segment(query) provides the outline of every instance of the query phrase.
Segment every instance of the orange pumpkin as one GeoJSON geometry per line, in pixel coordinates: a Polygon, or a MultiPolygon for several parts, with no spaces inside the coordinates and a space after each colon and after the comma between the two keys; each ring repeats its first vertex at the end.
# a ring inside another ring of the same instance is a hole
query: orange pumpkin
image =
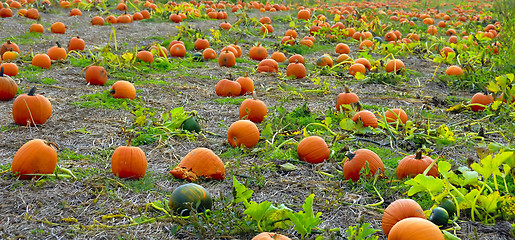
{"type": "Polygon", "coordinates": [[[129,99],[134,100],[136,96],[136,90],[133,84],[127,81],[121,80],[116,82],[115,82],[110,89],[110,93],[113,98],[125,98],[129,99]]]}
{"type": "Polygon", "coordinates": [[[263,232],[250,239],[253,240],[291,240],[291,238],[285,236],[277,233],[263,232]]]}
{"type": "Polygon", "coordinates": [[[17,85],[15,81],[10,77],[6,75],[4,75],[4,67],[2,66],[6,63],[0,65],[0,100],[3,101],[9,100],[11,99],[16,95],[17,91],[17,85]]]}
{"type": "Polygon", "coordinates": [[[339,111],[344,111],[347,109],[344,107],[341,106],[343,105],[357,105],[359,109],[359,103],[358,105],[359,99],[359,97],[354,93],[350,92],[350,90],[345,85],[345,88],[344,93],[340,93],[337,97],[336,104],[336,110],[339,111]]]}
{"type": "Polygon", "coordinates": [[[178,43],[174,43],[169,49],[170,56],[175,57],[184,57],[186,54],[186,49],[184,44],[178,43]]]}
{"type": "MultiPolygon", "coordinates": [[[[14,63],[6,63],[8,62],[0,64],[0,68],[3,68],[4,72],[4,76],[7,75],[11,77],[13,77],[17,75],[18,73],[18,66],[14,63]]],[[[0,76],[1,77],[2,77],[1,73],[0,76]]]]}
{"type": "Polygon", "coordinates": [[[257,45],[252,47],[249,51],[249,58],[250,58],[254,60],[260,61],[267,58],[268,55],[267,50],[258,43],[257,45]]]}
{"type": "Polygon", "coordinates": [[[203,38],[200,38],[196,40],[194,44],[194,48],[198,50],[203,50],[207,48],[209,48],[209,42],[208,40],[203,38]]]}
{"type": "Polygon", "coordinates": [[[107,73],[104,67],[100,66],[91,66],[86,69],[85,74],[85,79],[88,84],[95,85],[104,85],[107,80],[107,73]]]}
{"type": "Polygon", "coordinates": [[[275,60],[275,61],[279,63],[284,63],[282,62],[286,61],[286,56],[281,52],[276,51],[273,53],[272,54],[270,58],[275,60]]]}
{"type": "Polygon", "coordinates": [[[384,211],[382,218],[382,229],[384,234],[388,237],[392,228],[397,223],[402,220],[406,218],[417,217],[415,218],[426,219],[424,212],[420,205],[415,201],[411,199],[398,199],[390,204],[384,211]]]}
{"type": "Polygon", "coordinates": [[[254,83],[252,79],[248,77],[248,74],[247,71],[243,77],[239,77],[236,81],[237,82],[240,84],[241,88],[240,95],[242,95],[249,94],[253,92],[255,87],[254,88],[254,83]]]}
{"type": "Polygon", "coordinates": [[[190,182],[198,180],[199,178],[203,178],[207,180],[212,179],[217,180],[221,180],[225,179],[225,171],[224,164],[221,160],[212,150],[205,148],[196,148],[187,154],[174,169],[169,172],[176,178],[183,179],[190,181],[190,182]]]}
{"type": "Polygon", "coordinates": [[[354,76],[356,74],[359,72],[363,74],[367,73],[366,72],[366,68],[363,64],[359,63],[355,63],[349,67],[349,74],[354,76]]]}
{"type": "Polygon", "coordinates": [[[130,146],[131,142],[130,138],[126,146],[121,146],[116,149],[113,154],[111,158],[111,168],[114,175],[120,178],[138,179],[144,177],[146,173],[147,166],[147,162],[145,154],[139,147],[130,146]]]}
{"type": "Polygon", "coordinates": [[[329,54],[324,54],[317,59],[316,64],[316,65],[321,67],[326,66],[332,67],[333,65],[333,61],[329,54]]]}
{"type": "Polygon", "coordinates": [[[352,117],[352,119],[355,123],[356,122],[359,120],[362,122],[364,127],[368,127],[369,126],[374,128],[378,127],[378,124],[376,116],[371,112],[367,110],[363,110],[358,112],[352,117]]]}
{"type": "Polygon", "coordinates": [[[255,124],[249,120],[239,120],[230,125],[228,130],[227,137],[229,144],[233,147],[238,147],[243,146],[247,148],[250,148],[256,145],[259,141],[260,134],[259,130],[255,124]]]}
{"type": "Polygon", "coordinates": [[[31,8],[29,9],[28,9],[25,15],[26,17],[30,19],[37,20],[40,16],[39,11],[35,8],[31,8]]]}
{"type": "Polygon", "coordinates": [[[317,164],[323,162],[330,157],[330,152],[325,140],[320,137],[316,136],[305,137],[298,145],[297,148],[297,152],[300,160],[310,163],[317,164]]]}
{"type": "Polygon", "coordinates": [[[49,174],[53,173],[57,165],[57,150],[56,152],[57,144],[49,142],[39,139],[34,139],[26,143],[18,150],[14,156],[12,164],[12,170],[13,174],[21,179],[30,179],[35,177],[29,174],[49,174]]]}
{"type": "Polygon", "coordinates": [[[292,55],[288,60],[289,63],[294,63],[299,62],[297,63],[305,64],[305,60],[303,56],[298,54],[294,54],[296,55],[292,55]]]}
{"type": "Polygon", "coordinates": [[[91,20],[91,25],[96,25],[103,26],[105,23],[104,19],[100,16],[94,16],[91,20]]]}
{"type": "Polygon", "coordinates": [[[386,66],[386,71],[388,72],[392,72],[397,73],[404,69],[405,69],[404,63],[401,60],[397,59],[393,59],[388,62],[386,66]]]}
{"type": "Polygon", "coordinates": [[[346,157],[344,162],[343,169],[344,176],[347,180],[350,179],[357,182],[360,177],[360,173],[363,168],[367,166],[366,161],[368,165],[369,176],[374,176],[378,170],[382,173],[384,173],[384,165],[381,159],[377,154],[370,150],[366,149],[360,149],[352,153],[349,152],[346,157]]]}
{"type": "Polygon", "coordinates": [[[305,9],[298,11],[297,18],[300,19],[305,20],[309,20],[311,18],[311,14],[309,10],[305,9]]]}
{"type": "Polygon", "coordinates": [[[463,75],[463,70],[458,66],[457,66],[454,65],[450,66],[446,69],[445,74],[448,75],[453,75],[458,76],[463,75]]]}
{"type": "Polygon", "coordinates": [[[51,66],[51,61],[50,57],[46,54],[38,54],[34,56],[31,62],[31,63],[33,66],[37,66],[43,68],[50,68],[51,66]]]}
{"type": "Polygon", "coordinates": [[[66,27],[64,23],[60,22],[56,22],[52,24],[50,29],[51,29],[52,34],[53,33],[60,34],[64,34],[66,29],[66,27]]]}
{"type": "Polygon", "coordinates": [[[136,56],[137,58],[144,62],[151,63],[153,62],[153,54],[151,52],[144,50],[140,51],[139,51],[136,56]]]}
{"type": "Polygon", "coordinates": [[[278,64],[275,60],[271,59],[264,59],[258,64],[257,71],[260,72],[278,72],[278,64]]]}
{"type": "Polygon", "coordinates": [[[82,39],[78,36],[77,36],[70,39],[68,47],[68,51],[73,51],[71,50],[79,51],[83,51],[85,48],[85,43],[83,39],[82,39]]]}
{"type": "Polygon", "coordinates": [[[56,46],[54,46],[48,49],[47,54],[50,58],[52,60],[62,60],[66,59],[67,55],[67,53],[66,49],[62,48],[59,42],[56,42],[56,46]]]}
{"type": "Polygon", "coordinates": [[[262,122],[267,114],[267,108],[265,103],[257,98],[256,92],[254,90],[253,94],[253,98],[251,99],[247,99],[242,102],[239,109],[239,115],[240,119],[246,119],[251,121],[255,123],[259,123],[262,122]]]}
{"type": "Polygon", "coordinates": [[[30,25],[29,32],[37,32],[42,33],[44,32],[44,28],[43,25],[42,25],[38,23],[34,23],[30,25]]]}
{"type": "MultiPolygon", "coordinates": [[[[396,174],[398,179],[403,179],[407,177],[412,178],[419,174],[421,174],[425,171],[428,166],[432,164],[434,160],[427,156],[423,156],[420,150],[414,155],[409,155],[402,159],[399,163],[396,170],[396,174]]],[[[438,168],[436,164],[428,171],[427,175],[431,176],[438,177],[438,168]]]]}
{"type": "Polygon", "coordinates": [[[2,56],[5,52],[10,51],[14,51],[19,53],[17,54],[20,54],[20,50],[17,44],[8,40],[5,43],[4,42],[0,48],[0,56],[2,56]]]}
{"type": "Polygon", "coordinates": [[[202,52],[204,53],[202,53],[205,60],[216,59],[217,55],[215,51],[211,48],[207,48],[202,52]]]}
{"type": "Polygon", "coordinates": [[[240,83],[226,79],[223,79],[219,81],[215,87],[215,91],[218,96],[228,97],[235,96],[239,96],[241,91],[241,87],[240,83]]]}
{"type": "Polygon", "coordinates": [[[399,109],[393,108],[395,109],[390,109],[385,112],[385,117],[387,122],[390,123],[394,123],[398,121],[396,120],[400,120],[403,124],[406,124],[408,117],[405,111],[401,109],[399,109]]]}
{"type": "Polygon", "coordinates": [[[292,63],[291,63],[288,65],[286,73],[287,77],[294,76],[295,76],[296,79],[300,79],[306,77],[307,74],[305,66],[297,61],[292,63]]]}
{"type": "Polygon", "coordinates": [[[236,58],[233,52],[229,51],[229,50],[227,47],[226,50],[221,52],[219,58],[218,57],[218,62],[220,67],[230,67],[234,66],[236,62],[236,58]]]}
{"type": "Polygon", "coordinates": [[[476,111],[474,112],[480,111],[485,109],[484,105],[485,106],[486,106],[492,103],[493,103],[494,100],[492,96],[487,94],[481,93],[476,93],[471,99],[470,104],[480,104],[484,106],[476,105],[472,105],[471,107],[472,111],[476,111]]]}
{"type": "Polygon", "coordinates": [[[420,240],[445,240],[444,236],[441,230],[435,224],[428,220],[416,217],[412,218],[406,218],[400,221],[396,224],[392,228],[388,237],[388,240],[411,240],[415,239],[420,240]]]}
{"type": "Polygon", "coordinates": [[[44,124],[48,120],[52,114],[52,106],[49,100],[42,95],[38,94],[35,95],[37,88],[33,87],[28,94],[21,94],[14,100],[12,108],[12,115],[14,120],[16,124],[25,126],[26,125],[44,124]]]}

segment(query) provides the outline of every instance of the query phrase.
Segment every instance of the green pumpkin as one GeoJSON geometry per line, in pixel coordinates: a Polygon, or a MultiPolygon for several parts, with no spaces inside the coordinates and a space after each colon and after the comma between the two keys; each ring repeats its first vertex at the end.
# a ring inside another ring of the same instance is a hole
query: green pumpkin
{"type": "Polygon", "coordinates": [[[169,203],[169,207],[174,210],[174,212],[178,213],[182,216],[186,216],[190,214],[190,210],[194,209],[198,212],[203,212],[208,209],[211,209],[212,205],[212,200],[211,196],[207,190],[201,186],[197,184],[193,183],[189,183],[180,186],[175,189],[172,193],[169,203]]]}
{"type": "Polygon", "coordinates": [[[199,62],[204,60],[203,54],[199,52],[197,52],[193,54],[192,57],[193,60],[199,62]]]}
{"type": "Polygon", "coordinates": [[[182,127],[185,130],[192,132],[199,132],[201,131],[201,127],[197,121],[196,118],[192,117],[190,117],[183,122],[182,127]]]}
{"type": "Polygon", "coordinates": [[[440,207],[444,208],[447,212],[449,216],[449,217],[453,217],[456,214],[457,210],[455,205],[453,201],[449,199],[443,199],[439,206],[440,207]]]}
{"type": "Polygon", "coordinates": [[[433,209],[430,216],[428,220],[434,223],[435,225],[440,226],[446,226],[448,222],[449,218],[449,215],[445,209],[441,207],[437,207],[433,209]]]}

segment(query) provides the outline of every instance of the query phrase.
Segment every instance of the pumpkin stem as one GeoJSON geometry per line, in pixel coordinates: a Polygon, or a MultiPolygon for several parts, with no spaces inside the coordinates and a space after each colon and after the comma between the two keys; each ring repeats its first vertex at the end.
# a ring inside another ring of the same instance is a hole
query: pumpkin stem
{"type": "Polygon", "coordinates": [[[112,94],[115,94],[115,89],[114,88],[109,91],[111,95],[112,94]]]}
{"type": "Polygon", "coordinates": [[[346,155],[346,157],[350,160],[352,160],[355,156],[355,154],[350,152],[349,151],[346,155]]]}
{"type": "Polygon", "coordinates": [[[258,100],[257,95],[255,89],[252,93],[252,96],[254,100],[258,100]]]}
{"type": "Polygon", "coordinates": [[[1,67],[0,70],[0,77],[3,77],[4,69],[4,67],[1,67]]]}
{"type": "Polygon", "coordinates": [[[350,93],[350,91],[348,87],[346,86],[344,86],[344,92],[346,93],[350,93]]]}
{"type": "Polygon", "coordinates": [[[35,86],[31,88],[28,94],[28,96],[34,96],[35,93],[37,89],[35,86]]]}
{"type": "Polygon", "coordinates": [[[245,72],[244,77],[247,78],[248,76],[248,72],[245,72]]]}
{"type": "Polygon", "coordinates": [[[130,147],[131,146],[131,142],[133,137],[132,133],[129,138],[127,143],[127,147],[130,147]]]}
{"type": "Polygon", "coordinates": [[[44,141],[45,144],[49,146],[53,147],[58,151],[60,150],[57,144],[53,142],[48,141],[44,141]]]}
{"type": "Polygon", "coordinates": [[[60,43],[56,41],[56,46],[57,44],[58,48],[61,48],[61,44],[60,43]]]}
{"type": "Polygon", "coordinates": [[[417,150],[416,154],[415,159],[419,159],[418,160],[422,159],[422,151],[421,150],[417,150]]]}

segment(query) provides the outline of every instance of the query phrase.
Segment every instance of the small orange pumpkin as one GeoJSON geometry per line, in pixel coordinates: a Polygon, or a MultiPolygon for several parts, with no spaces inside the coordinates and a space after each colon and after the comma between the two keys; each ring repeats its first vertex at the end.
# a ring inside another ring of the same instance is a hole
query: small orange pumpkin
{"type": "Polygon", "coordinates": [[[207,180],[213,179],[216,180],[221,180],[225,179],[225,171],[224,164],[221,160],[212,150],[205,148],[196,148],[187,154],[174,169],[170,171],[170,174],[174,176],[175,178],[184,179],[191,182],[198,180],[199,178],[203,178],[207,180]]]}
{"type": "Polygon", "coordinates": [[[305,60],[303,56],[298,54],[294,54],[296,55],[292,55],[288,60],[289,63],[294,63],[299,62],[297,63],[305,64],[305,60]]]}
{"type": "Polygon", "coordinates": [[[178,43],[174,43],[169,49],[170,56],[175,57],[184,57],[186,54],[186,49],[184,44],[178,43]]]}
{"type": "Polygon", "coordinates": [[[404,69],[405,69],[404,63],[401,60],[397,59],[393,59],[388,62],[386,66],[386,71],[388,72],[392,72],[397,73],[404,69]]]}
{"type": "Polygon", "coordinates": [[[38,54],[34,56],[31,62],[31,63],[33,66],[37,66],[43,68],[50,68],[51,66],[51,61],[50,57],[46,54],[38,54]]]}
{"type": "Polygon", "coordinates": [[[241,91],[241,87],[240,83],[226,79],[221,79],[217,84],[215,88],[215,91],[218,96],[230,97],[233,96],[239,96],[241,91]]]}
{"type": "Polygon", "coordinates": [[[4,75],[4,67],[3,67],[5,63],[1,65],[0,66],[0,100],[3,101],[9,100],[13,98],[16,95],[17,91],[17,85],[15,81],[10,77],[6,75],[4,75]]]}
{"type": "Polygon", "coordinates": [[[298,144],[297,149],[298,156],[300,160],[310,163],[315,164],[321,163],[330,157],[330,152],[325,140],[320,137],[316,136],[310,136],[305,138],[298,144]]]}
{"type": "Polygon", "coordinates": [[[107,80],[107,73],[104,67],[100,66],[91,66],[86,69],[85,74],[85,79],[88,84],[95,85],[104,85],[107,80]]]}
{"type": "Polygon", "coordinates": [[[133,84],[127,81],[121,80],[116,82],[115,82],[110,89],[110,93],[113,98],[125,98],[129,99],[134,100],[136,96],[136,90],[133,84]]]}
{"type": "Polygon", "coordinates": [[[275,60],[271,59],[265,59],[259,62],[257,69],[257,72],[278,72],[278,64],[275,60]]]}
{"type": "Polygon", "coordinates": [[[111,160],[111,168],[114,175],[120,178],[138,179],[144,177],[146,173],[147,167],[147,162],[145,154],[139,147],[135,147],[131,146],[131,137],[126,146],[121,146],[116,149],[113,153],[111,160]]]}
{"type": "Polygon", "coordinates": [[[251,239],[252,240],[290,240],[292,239],[288,237],[281,234],[275,233],[266,232],[262,232],[251,239]]]}
{"type": "Polygon", "coordinates": [[[243,146],[247,148],[250,148],[256,145],[259,141],[260,134],[259,130],[255,124],[249,120],[239,120],[230,125],[228,130],[227,137],[229,144],[233,147],[238,147],[243,146]]]}
{"type": "Polygon", "coordinates": [[[66,49],[62,48],[59,42],[56,42],[56,46],[54,46],[48,49],[47,54],[50,58],[52,60],[62,60],[66,59],[67,55],[67,53],[66,49]]]}
{"type": "Polygon", "coordinates": [[[209,48],[209,42],[208,40],[203,38],[200,38],[196,40],[194,44],[194,48],[198,50],[203,50],[207,48],[209,48]]]}
{"type": "Polygon", "coordinates": [[[259,42],[257,45],[252,47],[249,51],[249,58],[253,59],[254,60],[260,61],[267,58],[268,54],[266,49],[264,47],[263,48],[259,42]]]}
{"type": "Polygon", "coordinates": [[[281,52],[276,51],[273,53],[272,54],[270,58],[275,60],[275,61],[279,63],[284,63],[282,62],[286,61],[286,56],[281,52]]]}
{"type": "Polygon", "coordinates": [[[103,26],[105,23],[104,19],[100,16],[94,16],[91,20],[91,25],[96,25],[103,26]]]}
{"type": "Polygon", "coordinates": [[[221,52],[219,58],[218,57],[218,62],[220,67],[231,67],[235,65],[236,63],[236,58],[233,52],[229,51],[229,50],[227,47],[226,50],[221,52]]]}
{"type": "Polygon", "coordinates": [[[349,67],[349,74],[354,76],[355,74],[359,72],[363,74],[367,73],[366,72],[366,68],[363,64],[359,63],[355,63],[349,67]]]}
{"type": "Polygon", "coordinates": [[[71,38],[68,45],[68,51],[73,51],[71,50],[79,51],[83,51],[85,48],[85,43],[83,39],[82,39],[78,36],[71,38]]]}
{"type": "Polygon", "coordinates": [[[255,87],[254,88],[254,83],[252,79],[248,77],[248,73],[247,71],[243,77],[239,77],[236,81],[237,82],[240,84],[241,88],[241,90],[240,95],[249,94],[253,92],[255,87]]]}
{"type": "Polygon", "coordinates": [[[253,98],[251,99],[247,99],[242,102],[239,109],[239,115],[240,119],[246,119],[251,121],[255,123],[259,123],[262,122],[267,114],[267,108],[265,103],[257,98],[256,91],[252,92],[253,96],[253,98]]]}
{"type": "Polygon", "coordinates": [[[394,123],[398,121],[398,120],[404,124],[406,124],[408,117],[405,111],[401,109],[394,108],[386,111],[385,114],[386,121],[389,123],[394,123]]]}
{"type": "Polygon", "coordinates": [[[463,70],[458,66],[457,66],[454,65],[450,66],[446,69],[445,74],[448,75],[453,75],[458,76],[463,75],[463,70]]]}
{"type": "Polygon", "coordinates": [[[295,76],[296,79],[300,79],[306,77],[307,74],[305,66],[297,61],[292,63],[291,63],[288,65],[286,73],[287,77],[294,76],[295,76]]]}
{"type": "Polygon", "coordinates": [[[332,67],[333,65],[333,61],[329,54],[325,54],[323,55],[317,59],[316,64],[321,67],[326,66],[332,67]]]}
{"type": "Polygon", "coordinates": [[[371,112],[367,110],[363,110],[358,112],[352,117],[352,119],[355,123],[356,122],[359,120],[362,122],[364,127],[368,127],[369,126],[374,128],[378,127],[377,117],[371,112]]]}
{"type": "Polygon", "coordinates": [[[44,28],[43,25],[42,25],[38,23],[34,23],[30,25],[29,32],[37,32],[42,33],[44,32],[44,28]]]}
{"type": "Polygon", "coordinates": [[[472,105],[471,107],[472,111],[476,111],[474,112],[480,111],[485,109],[484,105],[485,106],[486,106],[494,102],[494,100],[492,96],[488,94],[482,93],[476,93],[471,99],[470,104],[480,104],[484,106],[476,105],[472,105]]]}
{"type": "Polygon", "coordinates": [[[66,27],[64,23],[60,22],[56,22],[52,24],[50,29],[51,29],[52,34],[53,33],[60,34],[64,34],[66,30],[66,27]]]}
{"type": "Polygon", "coordinates": [[[8,40],[0,46],[0,56],[2,56],[5,52],[10,51],[14,51],[19,53],[17,54],[20,54],[20,50],[17,44],[8,40]]]}
{"type": "Polygon", "coordinates": [[[402,220],[406,218],[415,217],[423,219],[426,219],[424,212],[420,205],[415,201],[411,199],[398,199],[390,204],[385,210],[383,214],[382,221],[382,225],[383,233],[388,237],[392,228],[397,223],[402,220]]]}
{"type": "Polygon", "coordinates": [[[42,95],[38,94],[35,95],[37,88],[33,87],[28,94],[21,94],[14,100],[12,108],[12,115],[14,120],[16,124],[25,126],[26,125],[44,124],[52,115],[52,106],[50,102],[47,98],[42,95]]]}
{"type": "MultiPolygon", "coordinates": [[[[18,71],[18,66],[14,63],[6,63],[8,62],[0,64],[0,68],[3,68],[4,70],[4,76],[7,75],[11,77],[13,77],[17,75],[19,70],[18,71]]],[[[2,77],[1,73],[0,76],[1,77],[2,77]]]]}
{"type": "Polygon", "coordinates": [[[206,48],[203,52],[203,57],[205,60],[216,59],[217,55],[215,51],[211,48],[206,48]]]}
{"type": "Polygon", "coordinates": [[[137,58],[144,62],[151,63],[153,62],[153,54],[151,52],[144,50],[140,51],[139,51],[136,56],[137,58]]]}
{"type": "Polygon", "coordinates": [[[374,176],[378,170],[382,173],[384,173],[384,165],[381,159],[377,154],[370,150],[366,149],[360,149],[351,154],[350,151],[344,161],[343,170],[344,176],[347,180],[351,179],[356,182],[360,177],[360,173],[363,168],[367,166],[366,163],[367,161],[370,176],[374,176]]]}
{"type": "Polygon", "coordinates": [[[29,174],[49,174],[53,173],[57,165],[57,145],[53,143],[40,139],[35,139],[27,142],[18,150],[14,156],[12,163],[12,170],[13,174],[21,179],[30,179],[35,176],[29,174]]]}
{"type": "Polygon", "coordinates": [[[345,85],[344,92],[345,93],[341,93],[337,96],[336,105],[336,110],[339,111],[344,111],[347,109],[344,107],[341,106],[343,105],[356,105],[359,111],[360,105],[358,104],[359,100],[359,97],[354,93],[350,92],[349,88],[346,86],[345,85]]]}
{"type": "MultiPolygon", "coordinates": [[[[415,155],[409,155],[402,159],[397,166],[396,171],[397,179],[403,179],[407,177],[412,178],[419,174],[421,174],[425,171],[428,166],[432,164],[434,160],[427,156],[423,156],[421,151],[419,149],[415,155]]],[[[427,175],[435,177],[438,177],[438,168],[436,164],[428,171],[427,175]]]]}

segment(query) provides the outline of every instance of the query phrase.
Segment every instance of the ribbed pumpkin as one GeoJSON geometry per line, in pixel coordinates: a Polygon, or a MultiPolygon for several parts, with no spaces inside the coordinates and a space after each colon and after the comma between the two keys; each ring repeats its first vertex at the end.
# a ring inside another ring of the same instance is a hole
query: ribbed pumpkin
{"type": "Polygon", "coordinates": [[[43,68],[50,68],[51,66],[51,61],[50,57],[46,54],[36,54],[32,59],[31,63],[34,67],[35,66],[43,68]]]}
{"type": "Polygon", "coordinates": [[[172,192],[169,203],[169,207],[175,212],[182,216],[186,216],[190,214],[190,210],[193,209],[199,212],[203,212],[208,209],[212,209],[212,200],[211,196],[204,187],[194,183],[187,183],[189,184],[184,184],[178,187],[172,192]]]}
{"type": "Polygon", "coordinates": [[[115,82],[110,89],[110,93],[113,98],[125,98],[129,99],[134,100],[136,96],[136,90],[133,84],[127,81],[121,80],[116,82],[115,82]]]}
{"type": "Polygon", "coordinates": [[[330,55],[326,54],[324,54],[317,59],[316,64],[318,66],[322,66],[320,67],[327,66],[332,67],[333,65],[333,61],[330,55]]]}
{"type": "Polygon", "coordinates": [[[254,60],[260,61],[267,58],[268,54],[267,55],[267,51],[264,47],[263,48],[259,42],[257,45],[252,47],[249,51],[249,58],[250,58],[254,60]]]}
{"type": "Polygon", "coordinates": [[[345,111],[346,109],[347,108],[342,108],[342,105],[357,105],[359,108],[359,104],[357,104],[359,101],[359,97],[354,93],[350,92],[349,88],[346,85],[344,88],[344,93],[340,93],[337,97],[336,104],[336,110],[339,111],[345,111]]]}
{"type": "Polygon", "coordinates": [[[29,179],[35,176],[27,175],[25,174],[49,174],[53,173],[56,167],[57,163],[57,147],[55,143],[48,142],[44,140],[38,139],[34,139],[24,144],[16,153],[13,159],[12,166],[12,170],[13,174],[21,179],[29,179]]]}
{"type": "Polygon", "coordinates": [[[4,75],[4,69],[2,66],[0,69],[0,100],[3,101],[9,100],[13,98],[16,94],[18,89],[17,86],[16,82],[10,77],[6,75],[4,75]]]}
{"type": "MultiPolygon", "coordinates": [[[[409,155],[402,159],[399,163],[396,170],[397,179],[403,179],[407,177],[412,178],[419,174],[423,173],[428,166],[435,160],[427,156],[423,156],[420,150],[413,155],[409,155]]],[[[428,171],[427,175],[431,176],[438,177],[438,168],[436,164],[428,171]]]]}
{"type": "Polygon", "coordinates": [[[411,199],[398,199],[390,204],[385,210],[383,214],[382,221],[382,225],[383,233],[388,236],[393,226],[400,221],[406,218],[416,217],[417,218],[426,219],[424,212],[420,205],[415,201],[411,199]]]}
{"type": "Polygon", "coordinates": [[[131,137],[126,146],[121,146],[116,149],[113,154],[111,160],[111,168],[114,175],[120,178],[138,179],[144,177],[146,173],[147,166],[147,162],[145,154],[139,147],[130,146],[131,142],[131,137]]]}
{"type": "Polygon", "coordinates": [[[176,178],[184,179],[191,182],[197,180],[201,178],[208,180],[212,179],[217,180],[221,180],[225,179],[225,171],[224,164],[221,160],[212,150],[205,148],[196,148],[187,154],[174,169],[169,172],[176,178]]]}
{"type": "Polygon", "coordinates": [[[259,123],[262,122],[267,114],[267,107],[265,103],[257,98],[256,92],[254,90],[253,94],[253,98],[244,100],[240,106],[239,111],[239,115],[240,119],[246,119],[251,121],[255,123],[259,123]]]}
{"type": "Polygon", "coordinates": [[[20,55],[20,50],[17,44],[8,40],[0,46],[0,56],[1,56],[7,51],[15,51],[19,53],[20,55]]]}
{"type": "Polygon", "coordinates": [[[444,240],[443,234],[439,228],[434,224],[430,221],[420,218],[417,217],[413,218],[407,218],[400,221],[392,228],[388,237],[388,240],[444,240]]]}
{"type": "Polygon", "coordinates": [[[290,63],[294,63],[299,62],[297,63],[305,64],[305,60],[303,56],[298,54],[295,54],[288,58],[288,62],[290,63]]]}
{"type": "Polygon", "coordinates": [[[148,63],[152,63],[154,59],[153,54],[151,52],[144,50],[137,52],[136,58],[144,62],[148,63]]]}
{"type": "Polygon", "coordinates": [[[273,59],[264,59],[258,64],[257,71],[260,72],[278,72],[278,63],[273,59]]]}
{"type": "Polygon", "coordinates": [[[42,95],[38,94],[35,94],[37,88],[33,87],[28,94],[21,94],[14,100],[12,108],[12,115],[14,120],[16,124],[24,126],[28,124],[32,125],[37,124],[43,124],[49,119],[52,114],[52,106],[49,100],[42,95]]]}
{"type": "Polygon", "coordinates": [[[259,130],[256,125],[252,122],[248,120],[239,120],[230,125],[228,130],[227,137],[229,144],[233,147],[237,147],[244,146],[250,148],[256,145],[259,141],[260,134],[259,130]]]}
{"type": "Polygon", "coordinates": [[[243,77],[239,77],[236,81],[237,82],[240,84],[241,88],[240,95],[251,94],[254,90],[255,88],[253,80],[248,76],[248,72],[245,72],[245,74],[243,77]]]}
{"type": "MultiPolygon", "coordinates": [[[[5,63],[0,64],[0,68],[4,68],[4,76],[6,75],[12,77],[16,77],[14,76],[18,75],[19,70],[17,65],[14,63],[5,62],[5,63]]],[[[2,76],[1,74],[0,77],[2,76]]],[[[502,99],[502,94],[501,97],[502,99]]]]}
{"type": "Polygon", "coordinates": [[[378,127],[378,124],[376,116],[371,112],[367,110],[363,110],[358,112],[352,117],[352,119],[355,123],[356,122],[359,120],[362,122],[364,127],[368,127],[369,126],[374,128],[378,127]]]}
{"type": "Polygon", "coordinates": [[[297,148],[297,152],[300,160],[310,163],[317,164],[322,162],[329,158],[330,152],[325,140],[320,137],[316,136],[310,136],[305,138],[298,144],[297,148]]]}
{"type": "Polygon", "coordinates": [[[196,40],[194,44],[194,48],[198,50],[203,50],[207,48],[209,48],[209,42],[208,40],[203,38],[200,38],[196,40]]]}
{"type": "Polygon", "coordinates": [[[229,51],[228,47],[227,49],[226,47],[225,51],[221,51],[220,54],[218,58],[218,62],[220,67],[230,67],[234,66],[236,62],[236,58],[233,52],[229,51]]]}
{"type": "Polygon", "coordinates": [[[408,118],[408,117],[405,111],[401,109],[394,108],[386,111],[384,115],[385,115],[386,121],[389,123],[396,123],[398,120],[404,124],[407,122],[408,118]]]}
{"type": "Polygon", "coordinates": [[[215,87],[215,91],[218,96],[230,97],[233,96],[239,96],[241,91],[241,87],[240,83],[226,79],[223,79],[219,81],[215,87]]]}
{"type": "Polygon", "coordinates": [[[359,149],[352,153],[349,152],[346,157],[344,162],[343,169],[344,176],[347,180],[350,179],[357,182],[360,177],[361,171],[366,166],[366,162],[368,162],[368,166],[370,175],[373,176],[379,168],[382,173],[384,173],[384,165],[381,159],[377,154],[370,150],[366,149],[359,149]]]}
{"type": "Polygon", "coordinates": [[[287,68],[286,73],[287,77],[294,76],[295,76],[296,79],[300,79],[306,77],[307,73],[304,64],[301,63],[296,60],[295,62],[289,64],[287,68]]]}
{"type": "Polygon", "coordinates": [[[56,46],[54,46],[48,49],[47,54],[50,58],[52,60],[62,60],[66,59],[67,53],[66,49],[62,48],[59,42],[56,42],[56,46]]]}
{"type": "Polygon", "coordinates": [[[401,71],[403,69],[405,69],[405,65],[404,64],[401,60],[397,59],[393,59],[388,62],[386,66],[386,71],[388,72],[392,72],[397,73],[401,71]]]}
{"type": "Polygon", "coordinates": [[[275,60],[276,62],[281,63],[285,61],[286,61],[286,56],[281,52],[276,51],[274,52],[273,52],[270,58],[275,60]]]}
{"type": "MultiPolygon", "coordinates": [[[[480,104],[485,106],[490,104],[493,103],[493,97],[490,95],[482,93],[476,93],[471,99],[470,104],[480,104]]],[[[485,109],[485,107],[477,105],[472,105],[471,107],[472,111],[480,111],[485,109]]]]}
{"type": "Polygon", "coordinates": [[[100,66],[91,66],[86,69],[85,74],[85,79],[88,84],[95,85],[104,85],[107,80],[107,73],[104,67],[100,66]]]}
{"type": "Polygon", "coordinates": [[[290,240],[292,239],[288,237],[277,233],[266,232],[262,232],[251,239],[252,240],[290,240]]]}

